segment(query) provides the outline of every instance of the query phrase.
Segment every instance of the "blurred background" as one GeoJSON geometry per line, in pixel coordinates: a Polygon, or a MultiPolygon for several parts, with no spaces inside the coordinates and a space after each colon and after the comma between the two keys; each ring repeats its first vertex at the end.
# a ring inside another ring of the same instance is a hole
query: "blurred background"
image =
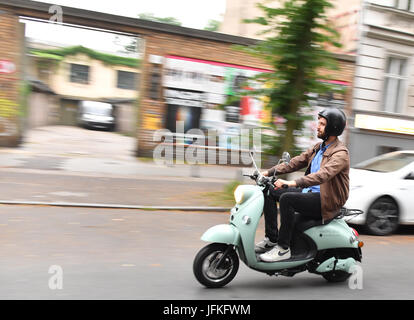
{"type": "MultiPolygon", "coordinates": [[[[285,12],[284,21],[273,10],[284,8],[284,1],[264,1],[261,9],[256,0],[162,1],[141,2],[119,1],[113,2],[62,0],[51,3],[25,0],[15,1],[0,0],[0,163],[2,204],[51,205],[98,205],[108,208],[127,206],[137,209],[172,208],[225,211],[233,205],[233,189],[244,181],[241,173],[252,172],[252,164],[246,153],[254,147],[260,168],[268,168],[276,164],[285,149],[296,155],[318,142],[315,131],[318,112],[324,108],[340,108],[347,115],[347,125],[341,139],[349,148],[352,168],[350,204],[368,213],[359,221],[353,221],[375,235],[392,235],[400,224],[414,224],[413,200],[414,182],[414,1],[405,0],[294,1],[300,8],[313,1],[323,9],[320,18],[327,23],[309,47],[309,53],[294,48],[285,54],[316,68],[303,78],[303,84],[312,79],[313,87],[302,88],[298,105],[290,111],[285,111],[283,91],[272,91],[292,83],[274,67],[283,61],[259,44],[275,44],[273,53],[289,47],[282,27],[286,21],[294,22],[294,17],[285,12]],[[359,200],[357,194],[369,191],[369,196],[359,200]],[[154,151],[161,145],[163,149],[154,160],[154,151]],[[247,132],[247,144],[243,144],[242,134],[247,132]],[[389,185],[387,190],[379,189],[380,184],[389,185]],[[263,33],[270,27],[274,28],[274,33],[263,33]]],[[[2,222],[3,227],[12,226],[13,218],[10,222],[2,222]]]]}
{"type": "MultiPolygon", "coordinates": [[[[339,108],[347,114],[347,127],[340,138],[349,147],[352,165],[391,151],[412,149],[413,141],[414,94],[411,65],[411,16],[413,8],[410,2],[389,0],[373,1],[321,1],[325,30],[320,26],[319,38],[311,39],[311,48],[323,47],[325,56],[315,51],[301,53],[294,41],[289,45],[283,42],[284,33],[291,32],[281,28],[280,18],[269,14],[258,1],[216,0],[210,5],[181,1],[175,5],[156,2],[149,4],[112,3],[103,5],[97,2],[63,1],[54,4],[32,1],[13,3],[3,1],[2,28],[7,45],[2,46],[1,73],[0,146],[21,148],[23,144],[32,141],[39,130],[55,130],[73,130],[87,139],[91,132],[79,128],[105,130],[119,136],[131,137],[126,154],[149,160],[154,159],[154,151],[164,138],[165,151],[162,158],[181,164],[194,164],[184,154],[191,143],[197,146],[196,164],[251,166],[245,151],[254,147],[257,151],[256,159],[263,168],[272,167],[284,150],[296,155],[317,142],[315,130],[317,114],[323,108],[339,108]],[[294,68],[298,61],[308,61],[308,68],[319,72],[308,72],[303,78],[326,85],[322,90],[317,85],[294,88],[295,75],[283,74],[281,67],[285,62],[294,68]],[[258,47],[260,42],[269,43],[276,38],[285,49],[292,45],[293,50],[266,52],[258,47]],[[286,111],[291,99],[284,96],[290,86],[299,92],[298,103],[286,111]],[[250,131],[247,145],[242,143],[242,129],[250,131]],[[168,138],[155,135],[156,130],[168,130],[168,138]],[[260,129],[259,138],[253,141],[253,129],[260,129]],[[333,68],[317,60],[328,60],[328,54],[333,68]],[[288,55],[295,56],[296,61],[288,61],[288,55]],[[272,32],[263,33],[271,25],[272,32]],[[287,59],[269,58],[279,55],[287,59]]],[[[282,1],[266,1],[267,9],[282,9],[282,1]]],[[[294,14],[287,12],[284,17],[294,26],[294,14]]],[[[56,136],[56,144],[66,144],[56,136]]]]}
{"type": "MultiPolygon", "coordinates": [[[[176,121],[185,122],[183,130],[198,129],[217,135],[204,144],[231,149],[240,148],[240,143],[231,143],[231,137],[239,135],[242,128],[262,128],[263,134],[274,135],[274,127],[283,127],[287,117],[276,112],[266,96],[252,91],[272,85],[256,79],[262,73],[272,73],[273,67],[268,61],[234,50],[234,45],[251,46],[274,35],[262,34],[264,25],[243,22],[263,15],[257,1],[220,0],[204,8],[195,8],[189,1],[170,8],[155,2],[151,5],[121,3],[100,5],[93,2],[61,1],[55,5],[32,1],[19,3],[2,12],[4,31],[11,41],[9,46],[3,46],[1,65],[2,111],[1,141],[2,146],[17,146],[29,138],[31,129],[51,125],[83,127],[97,119],[90,116],[96,112],[103,122],[94,125],[137,138],[136,155],[151,157],[155,145],[152,140],[153,130],[166,128],[177,134],[176,121]],[[96,103],[94,108],[84,106],[86,101],[107,103],[107,107],[96,103]],[[219,143],[217,136],[227,137],[219,143]]],[[[314,131],[316,114],[321,108],[334,107],[343,109],[348,117],[347,129],[341,138],[350,148],[352,165],[383,153],[412,147],[413,87],[411,80],[410,55],[412,48],[410,41],[411,2],[385,0],[365,2],[357,0],[344,3],[332,0],[325,13],[330,26],[337,31],[340,47],[326,45],[328,51],[333,54],[338,66],[334,72],[326,70],[332,90],[323,92],[308,92],[310,108],[304,108],[301,112],[309,116],[295,136],[296,151],[302,151],[317,140],[314,131]]],[[[270,147],[263,150],[264,159],[274,156],[275,150],[270,147]]],[[[281,8],[282,2],[268,2],[272,8],[281,8]]]]}

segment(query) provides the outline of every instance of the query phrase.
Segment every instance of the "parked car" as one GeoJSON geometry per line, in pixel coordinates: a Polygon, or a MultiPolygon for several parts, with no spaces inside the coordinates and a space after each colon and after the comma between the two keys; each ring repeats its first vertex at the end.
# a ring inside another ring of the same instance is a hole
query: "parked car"
{"type": "Polygon", "coordinates": [[[81,101],[79,105],[79,122],[82,127],[89,128],[103,128],[111,131],[114,130],[115,120],[113,114],[113,106],[108,103],[99,102],[95,101],[81,101]]]}
{"type": "Polygon", "coordinates": [[[364,214],[360,215],[349,221],[353,224],[365,225],[366,229],[372,234],[377,235],[390,235],[396,230],[399,224],[414,224],[414,150],[412,151],[398,151],[389,153],[364,161],[350,169],[350,195],[345,205],[346,208],[353,208],[363,210],[364,214]]]}

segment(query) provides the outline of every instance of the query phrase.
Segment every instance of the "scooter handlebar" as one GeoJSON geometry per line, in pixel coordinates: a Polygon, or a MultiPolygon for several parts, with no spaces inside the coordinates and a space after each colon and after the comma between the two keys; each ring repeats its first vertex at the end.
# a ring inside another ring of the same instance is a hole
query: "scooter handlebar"
{"type": "MultiPolygon", "coordinates": [[[[276,181],[276,177],[274,176],[268,177],[263,175],[256,171],[254,173],[250,175],[248,174],[244,174],[242,175],[250,178],[255,181],[257,185],[262,186],[273,186],[274,181],[276,181]]],[[[287,185],[286,186],[287,188],[287,185]]]]}

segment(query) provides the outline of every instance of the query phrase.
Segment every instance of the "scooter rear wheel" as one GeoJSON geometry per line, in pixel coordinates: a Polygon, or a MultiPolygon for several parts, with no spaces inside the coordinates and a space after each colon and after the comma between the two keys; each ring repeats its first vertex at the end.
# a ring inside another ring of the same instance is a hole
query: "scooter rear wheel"
{"type": "Polygon", "coordinates": [[[335,271],[328,272],[322,275],[328,282],[336,283],[339,282],[343,282],[347,280],[347,279],[352,275],[344,271],[339,270],[335,270],[335,271]]]}
{"type": "Polygon", "coordinates": [[[218,243],[213,243],[206,246],[199,251],[194,260],[193,267],[193,271],[196,278],[201,284],[209,288],[217,288],[222,287],[229,283],[235,276],[239,267],[239,259],[237,254],[233,247],[230,245],[218,243]],[[221,259],[225,253],[226,253],[225,259],[221,259]]]}

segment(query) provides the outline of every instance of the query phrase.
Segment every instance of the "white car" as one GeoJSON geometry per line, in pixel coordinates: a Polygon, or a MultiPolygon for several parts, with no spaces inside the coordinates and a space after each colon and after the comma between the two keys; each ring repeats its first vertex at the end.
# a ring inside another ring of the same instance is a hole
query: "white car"
{"type": "Polygon", "coordinates": [[[350,194],[348,200],[344,206],[349,209],[360,209],[365,213],[351,219],[348,223],[364,225],[371,234],[378,235],[388,235],[394,232],[397,228],[399,224],[414,224],[414,150],[412,151],[398,151],[389,153],[364,161],[350,169],[350,194]]]}

